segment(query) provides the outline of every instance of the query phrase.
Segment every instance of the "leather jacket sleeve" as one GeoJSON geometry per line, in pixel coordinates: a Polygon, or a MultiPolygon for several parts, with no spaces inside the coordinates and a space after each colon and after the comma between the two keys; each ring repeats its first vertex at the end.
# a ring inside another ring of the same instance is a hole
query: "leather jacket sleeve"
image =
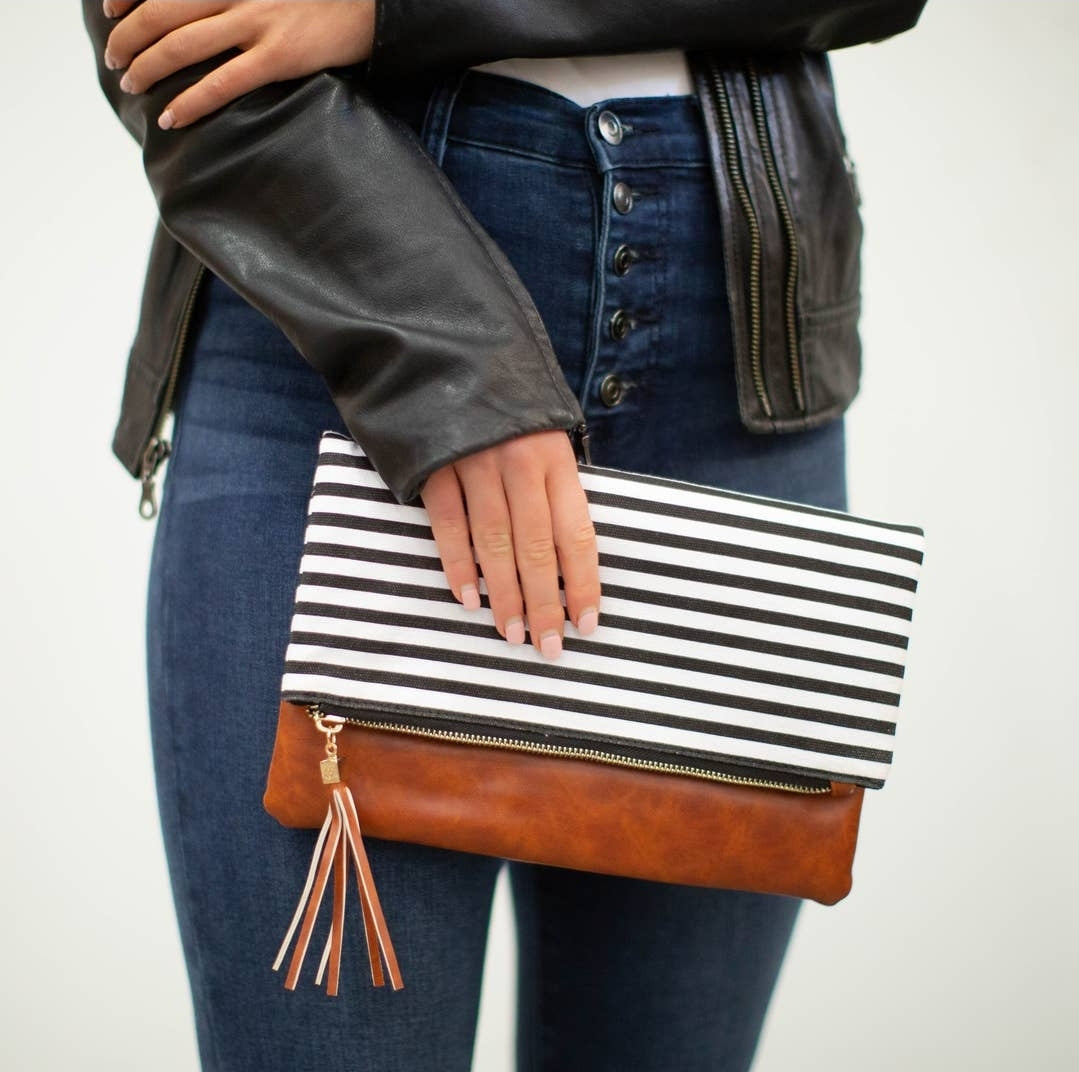
{"type": "Polygon", "coordinates": [[[165,228],[206,266],[279,326],[303,356],[322,374],[348,428],[401,502],[414,498],[430,472],[469,453],[528,432],[574,428],[583,416],[560,370],[538,312],[503,253],[478,224],[406,124],[378,109],[347,68],[262,87],[182,130],[162,131],[155,118],[176,94],[220,64],[222,56],[185,68],[140,95],[119,90],[120,72],[106,69],[102,53],[113,21],[104,17],[100,0],[83,0],[83,18],[95,50],[99,81],[113,109],[141,146],[144,165],[165,228]]]}
{"type": "Polygon", "coordinates": [[[691,48],[697,50],[790,50],[825,51],[880,39],[905,31],[916,23],[926,0],[643,0],[377,0],[374,46],[366,74],[371,82],[514,57],[541,57],[642,51],[669,48],[691,48]]]}

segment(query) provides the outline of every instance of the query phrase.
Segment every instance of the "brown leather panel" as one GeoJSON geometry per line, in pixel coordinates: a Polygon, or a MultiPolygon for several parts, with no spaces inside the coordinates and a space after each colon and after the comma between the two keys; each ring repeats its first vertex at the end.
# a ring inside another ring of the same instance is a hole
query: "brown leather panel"
{"type": "MultiPolygon", "coordinates": [[[[349,726],[339,736],[342,780],[351,787],[365,835],[543,864],[684,884],[785,894],[833,904],[849,893],[863,789],[834,784],[832,794],[811,796],[628,769],[584,761],[497,750],[349,726]]],[[[323,823],[330,788],[322,784],[319,767],[325,742],[303,707],[283,702],[264,801],[267,811],[287,827],[318,827],[323,823]]]]}

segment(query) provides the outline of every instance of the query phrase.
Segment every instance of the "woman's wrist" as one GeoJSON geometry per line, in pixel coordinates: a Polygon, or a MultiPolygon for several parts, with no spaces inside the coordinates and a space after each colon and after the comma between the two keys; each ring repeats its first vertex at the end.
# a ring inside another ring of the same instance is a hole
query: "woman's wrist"
{"type": "Polygon", "coordinates": [[[233,50],[239,50],[166,104],[157,121],[163,129],[181,129],[258,87],[364,61],[370,56],[374,32],[375,0],[179,0],[163,0],[134,7],[134,0],[104,0],[103,10],[107,17],[120,19],[108,37],[104,63],[112,70],[126,69],[119,86],[127,93],[142,93],[179,70],[233,50]]]}

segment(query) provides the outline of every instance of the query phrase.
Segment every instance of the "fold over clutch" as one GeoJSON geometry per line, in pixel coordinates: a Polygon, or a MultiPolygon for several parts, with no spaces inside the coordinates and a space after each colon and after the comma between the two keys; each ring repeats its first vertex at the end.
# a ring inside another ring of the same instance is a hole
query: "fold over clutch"
{"type": "MultiPolygon", "coordinates": [[[[848,892],[863,788],[883,786],[889,770],[924,538],[920,528],[872,521],[843,513],[589,466],[579,469],[598,536],[602,593],[600,629],[584,639],[567,622],[563,656],[551,663],[528,645],[510,646],[497,634],[485,597],[480,611],[465,611],[448,590],[423,507],[399,505],[352,440],[327,432],[321,443],[282,684],[278,731],[265,799],[267,810],[286,825],[339,828],[335,852],[366,834],[536,862],[649,879],[796,895],[832,904],[848,892]]],[[[379,982],[380,907],[363,896],[374,979],[379,982]]]]}

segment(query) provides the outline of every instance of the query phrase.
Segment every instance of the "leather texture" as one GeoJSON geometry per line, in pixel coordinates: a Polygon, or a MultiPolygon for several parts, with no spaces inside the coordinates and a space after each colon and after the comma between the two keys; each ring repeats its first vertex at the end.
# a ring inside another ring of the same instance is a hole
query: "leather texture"
{"type": "Polygon", "coordinates": [[[448,462],[519,434],[578,424],[582,410],[563,379],[534,305],[507,260],[470,214],[409,127],[377,104],[397,80],[429,78],[439,69],[525,55],[577,55],[669,47],[696,48],[695,83],[713,151],[713,173],[723,220],[742,421],[755,432],[808,428],[841,414],[855,395],[859,376],[857,265],[861,228],[824,50],[882,38],[914,25],[922,0],[700,0],[519,3],[515,0],[380,0],[373,56],[364,64],[262,87],[182,131],[161,132],[154,121],[168,100],[220,63],[220,56],[177,72],[143,94],[125,95],[102,57],[110,26],[98,0],[83,0],[83,12],[104,94],[140,147],[161,218],[149,255],[139,325],[132,345],[114,451],[136,477],[167,402],[166,382],[202,263],[276,323],[326,381],[346,424],[401,502],[414,497],[427,475],[448,462]],[[748,307],[750,243],[732,191],[732,156],[724,150],[706,58],[718,67],[731,100],[734,152],[759,219],[763,331],[759,365],[774,405],[767,413],[753,380],[748,307]],[[792,357],[780,305],[792,255],[767,166],[770,157],[793,218],[798,246],[796,354],[792,357]],[[745,65],[750,54],[758,65],[766,139],[753,121],[745,65]],[[805,385],[800,403],[791,390],[792,366],[805,385]]]}
{"type": "Polygon", "coordinates": [[[377,0],[375,36],[370,65],[373,78],[399,77],[478,64],[499,58],[615,53],[670,48],[740,51],[825,51],[892,36],[914,26],[926,0],[664,0],[663,4],[642,0],[428,0],[377,0]]]}
{"type": "Polygon", "coordinates": [[[816,427],[841,415],[858,392],[861,368],[860,315],[860,254],[863,233],[856,182],[837,112],[829,61],[823,53],[777,53],[753,57],[751,69],[742,57],[694,53],[688,57],[704,116],[714,174],[723,176],[716,186],[723,235],[740,413],[744,425],[754,432],[790,432],[816,427]],[[717,77],[724,84],[738,146],[737,165],[753,207],[760,241],[760,357],[762,384],[770,406],[765,410],[751,372],[752,294],[745,281],[751,276],[752,239],[731,178],[733,163],[723,141],[711,81],[717,77]],[[795,236],[794,352],[787,325],[786,293],[792,261],[791,244],[768,172],[769,156],[774,162],[795,236]],[[758,84],[766,129],[763,137],[754,116],[753,83],[758,84]]]}
{"type": "MultiPolygon", "coordinates": [[[[414,498],[427,475],[448,462],[527,432],[572,428],[583,420],[580,407],[565,381],[538,312],[507,258],[476,221],[407,125],[378,107],[348,72],[331,71],[259,88],[181,132],[160,131],[154,119],[174,95],[218,65],[220,58],[189,66],[139,95],[124,94],[102,58],[110,26],[98,0],[84,0],[84,16],[95,50],[101,84],[124,125],[140,144],[147,175],[168,234],[276,324],[325,379],[346,424],[401,501],[414,498]]],[[[132,471],[137,470],[143,445],[132,443],[127,428],[150,431],[158,414],[141,409],[144,398],[159,398],[173,349],[161,347],[161,336],[176,337],[161,322],[193,268],[160,233],[155,239],[134,362],[144,384],[126,392],[137,413],[124,412],[118,442],[132,471]]]]}
{"type": "Polygon", "coordinates": [[[403,984],[396,954],[389,933],[362,838],[362,832],[351,791],[340,783],[329,786],[327,814],[317,842],[311,870],[292,923],[273,967],[279,970],[298,927],[299,933],[285,981],[286,989],[295,990],[308,951],[321,905],[333,871],[333,907],[327,954],[316,976],[316,982],[321,982],[326,968],[326,991],[329,996],[337,996],[343,945],[348,872],[354,870],[363,919],[372,983],[376,988],[384,985],[388,973],[393,990],[400,990],[403,984]]]}
{"type": "MultiPolygon", "coordinates": [[[[831,793],[812,796],[610,766],[588,761],[512,752],[346,725],[338,736],[341,778],[351,789],[365,835],[542,864],[673,883],[791,895],[833,905],[849,892],[863,793],[861,787],[833,784],[831,793]]],[[[331,788],[321,784],[320,762],[325,756],[324,739],[303,706],[282,702],[264,801],[267,811],[286,827],[317,828],[323,823],[331,788]]]]}

